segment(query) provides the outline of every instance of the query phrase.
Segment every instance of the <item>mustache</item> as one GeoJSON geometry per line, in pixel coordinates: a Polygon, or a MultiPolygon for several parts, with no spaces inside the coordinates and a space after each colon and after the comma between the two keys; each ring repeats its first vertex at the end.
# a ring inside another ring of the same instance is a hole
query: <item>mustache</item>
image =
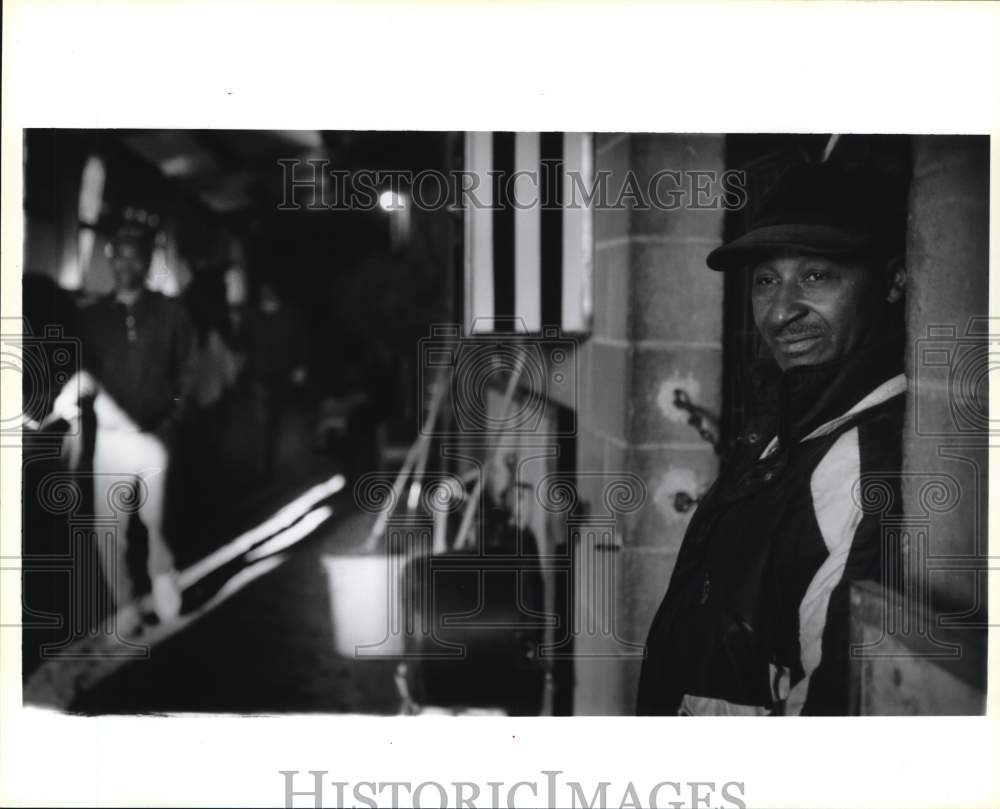
{"type": "Polygon", "coordinates": [[[797,322],[792,322],[780,328],[771,330],[769,335],[773,338],[779,340],[788,340],[809,337],[822,336],[822,330],[815,327],[797,322]]]}

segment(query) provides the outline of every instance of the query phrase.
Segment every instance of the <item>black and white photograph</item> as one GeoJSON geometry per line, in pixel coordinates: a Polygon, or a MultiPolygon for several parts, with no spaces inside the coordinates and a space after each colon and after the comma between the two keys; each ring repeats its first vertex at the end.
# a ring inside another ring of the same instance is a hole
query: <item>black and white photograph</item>
{"type": "MultiPolygon", "coordinates": [[[[988,723],[990,602],[989,461],[997,430],[989,399],[1000,361],[1000,320],[990,308],[991,134],[975,127],[742,126],[544,126],[438,127],[354,116],[354,125],[304,127],[304,117],[269,115],[275,126],[218,125],[205,116],[104,121],[5,124],[2,446],[5,514],[17,512],[17,537],[4,528],[3,585],[17,585],[20,602],[4,600],[4,668],[18,690],[3,705],[54,729],[147,729],[158,745],[134,759],[155,769],[202,728],[300,728],[335,741],[341,760],[276,755],[257,806],[768,806],[753,785],[764,748],[822,735],[837,717],[840,745],[906,719],[988,723]],[[490,760],[469,731],[525,744],[517,777],[392,768],[375,751],[396,727],[440,763],[490,760]],[[531,730],[613,746],[619,734],[643,754],[639,770],[564,769],[531,730]],[[696,755],[719,730],[756,748],[743,766],[701,773],[696,755]],[[661,734],[680,765],[649,774],[661,734]]],[[[60,793],[59,805],[179,804],[134,777],[129,792],[60,793]]],[[[797,805],[827,806],[819,789],[797,805]]]]}
{"type": "Polygon", "coordinates": [[[24,677],[26,701],[76,712],[493,712],[518,715],[750,715],[977,714],[985,709],[987,379],[1000,337],[987,313],[988,139],[978,137],[607,133],[30,130],[25,133],[24,394],[25,557],[24,677]]]}

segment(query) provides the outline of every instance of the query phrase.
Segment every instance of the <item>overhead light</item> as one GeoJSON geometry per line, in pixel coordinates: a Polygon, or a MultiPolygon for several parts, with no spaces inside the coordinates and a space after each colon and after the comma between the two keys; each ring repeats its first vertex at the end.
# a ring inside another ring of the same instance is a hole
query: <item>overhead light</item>
{"type": "Polygon", "coordinates": [[[196,168],[196,163],[189,155],[181,154],[162,159],[159,165],[162,173],[169,178],[183,177],[194,173],[196,168]]]}
{"type": "Polygon", "coordinates": [[[379,204],[382,209],[388,211],[395,211],[405,208],[405,198],[401,195],[390,190],[386,190],[381,193],[379,197],[379,204]]]}

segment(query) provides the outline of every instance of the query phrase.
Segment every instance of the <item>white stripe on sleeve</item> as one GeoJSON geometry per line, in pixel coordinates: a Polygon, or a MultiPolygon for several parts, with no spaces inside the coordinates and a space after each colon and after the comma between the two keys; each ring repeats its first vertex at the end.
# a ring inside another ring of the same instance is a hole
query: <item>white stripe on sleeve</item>
{"type": "Polygon", "coordinates": [[[803,706],[810,676],[821,662],[823,636],[826,625],[829,602],[832,592],[842,578],[855,534],[863,514],[851,493],[860,475],[860,457],[857,428],[844,433],[833,445],[815,469],[811,479],[811,492],[816,519],[829,555],[814,575],[799,606],[799,634],[801,659],[806,678],[793,689],[786,706],[787,713],[799,713],[803,706]]]}

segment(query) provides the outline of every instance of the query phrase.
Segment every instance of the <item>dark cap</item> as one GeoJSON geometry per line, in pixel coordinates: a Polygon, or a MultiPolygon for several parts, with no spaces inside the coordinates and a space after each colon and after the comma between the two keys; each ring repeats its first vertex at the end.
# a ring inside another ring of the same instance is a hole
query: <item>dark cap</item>
{"type": "Polygon", "coordinates": [[[141,208],[128,206],[123,208],[116,207],[107,209],[102,213],[100,229],[106,234],[112,244],[127,243],[137,244],[151,251],[155,244],[161,217],[157,213],[141,208]]]}
{"type": "Polygon", "coordinates": [[[149,227],[129,222],[117,224],[113,231],[112,235],[113,241],[141,241],[152,242],[155,237],[155,231],[149,227]]]}
{"type": "Polygon", "coordinates": [[[763,256],[784,250],[831,256],[858,254],[892,255],[902,249],[906,214],[905,198],[898,184],[878,173],[848,168],[830,163],[800,165],[790,168],[763,196],[746,232],[732,241],[713,250],[707,257],[708,266],[714,270],[723,271],[742,267],[763,256]]]}

